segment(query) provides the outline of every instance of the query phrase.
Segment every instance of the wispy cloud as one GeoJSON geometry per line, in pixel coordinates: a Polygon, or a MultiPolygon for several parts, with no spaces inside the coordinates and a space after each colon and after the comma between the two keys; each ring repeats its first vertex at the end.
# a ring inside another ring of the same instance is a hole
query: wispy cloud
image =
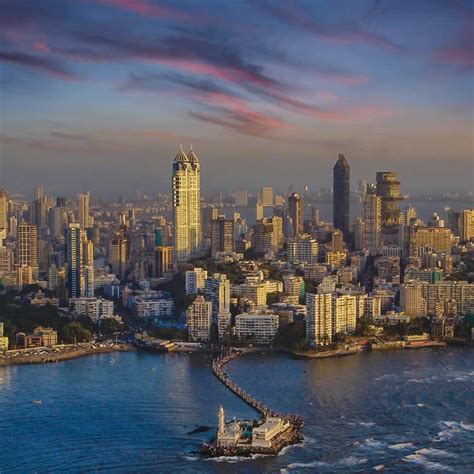
{"type": "Polygon", "coordinates": [[[12,63],[22,67],[46,73],[47,74],[56,78],[68,81],[77,81],[82,80],[81,77],[70,71],[60,62],[54,59],[21,52],[0,51],[0,61],[12,63]]]}
{"type": "Polygon", "coordinates": [[[257,2],[256,4],[272,16],[283,22],[307,31],[319,39],[328,42],[338,44],[362,44],[381,48],[393,52],[400,51],[400,47],[392,41],[384,36],[368,30],[354,24],[346,24],[338,26],[326,25],[316,20],[312,15],[311,11],[302,11],[296,3],[284,4],[281,2],[257,2]]]}
{"type": "Polygon", "coordinates": [[[145,17],[168,18],[173,18],[181,20],[193,20],[192,16],[182,11],[154,3],[144,0],[88,0],[90,1],[94,1],[99,4],[119,8],[145,17]]]}

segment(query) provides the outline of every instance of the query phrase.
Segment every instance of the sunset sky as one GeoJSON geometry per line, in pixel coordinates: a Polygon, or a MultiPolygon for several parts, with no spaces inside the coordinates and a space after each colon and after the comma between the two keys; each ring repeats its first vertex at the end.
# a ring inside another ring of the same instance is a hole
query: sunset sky
{"type": "Polygon", "coordinates": [[[170,192],[171,161],[181,143],[187,149],[191,143],[202,164],[203,192],[235,190],[270,185],[278,189],[331,186],[331,168],[339,153],[345,154],[352,168],[352,188],[360,178],[375,179],[376,170],[399,171],[403,192],[465,190],[473,188],[473,46],[474,2],[450,0],[213,1],[93,0],[0,0],[0,147],[0,185],[14,191],[30,192],[39,183],[52,193],[84,191],[101,192],[129,191],[170,192]]]}

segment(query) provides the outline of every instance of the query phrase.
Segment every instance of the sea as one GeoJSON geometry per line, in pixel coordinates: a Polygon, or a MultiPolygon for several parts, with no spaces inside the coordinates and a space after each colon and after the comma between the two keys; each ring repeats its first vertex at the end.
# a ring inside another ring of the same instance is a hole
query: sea
{"type": "Polygon", "coordinates": [[[320,360],[300,360],[278,353],[248,354],[228,364],[227,370],[236,382],[270,407],[280,412],[300,414],[304,419],[304,441],[299,445],[288,447],[276,456],[204,459],[199,454],[201,443],[209,440],[216,432],[218,408],[223,405],[227,419],[253,419],[257,414],[219,382],[211,373],[211,356],[203,354],[157,354],[138,352],[101,354],[54,364],[0,367],[0,473],[87,473],[106,472],[129,473],[262,473],[443,472],[474,473],[474,347],[449,348],[367,352],[348,357],[320,360]]]}

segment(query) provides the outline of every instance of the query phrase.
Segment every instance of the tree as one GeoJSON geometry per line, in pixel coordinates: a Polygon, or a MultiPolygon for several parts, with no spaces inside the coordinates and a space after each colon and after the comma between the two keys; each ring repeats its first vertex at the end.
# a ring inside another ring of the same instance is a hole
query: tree
{"type": "Polygon", "coordinates": [[[86,342],[91,341],[92,335],[90,331],[82,327],[79,323],[75,322],[71,322],[60,329],[59,338],[61,340],[65,343],[86,342]]]}

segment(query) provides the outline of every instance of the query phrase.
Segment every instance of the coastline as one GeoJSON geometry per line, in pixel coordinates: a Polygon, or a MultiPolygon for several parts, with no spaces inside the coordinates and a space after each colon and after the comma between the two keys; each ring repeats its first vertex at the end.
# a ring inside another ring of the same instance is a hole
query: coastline
{"type": "Polygon", "coordinates": [[[133,346],[123,343],[118,343],[104,347],[76,347],[70,350],[66,350],[55,352],[49,352],[42,354],[27,354],[9,358],[4,356],[0,356],[0,367],[14,365],[38,364],[49,363],[54,363],[71,360],[91,355],[118,352],[126,352],[136,350],[133,346]]]}

